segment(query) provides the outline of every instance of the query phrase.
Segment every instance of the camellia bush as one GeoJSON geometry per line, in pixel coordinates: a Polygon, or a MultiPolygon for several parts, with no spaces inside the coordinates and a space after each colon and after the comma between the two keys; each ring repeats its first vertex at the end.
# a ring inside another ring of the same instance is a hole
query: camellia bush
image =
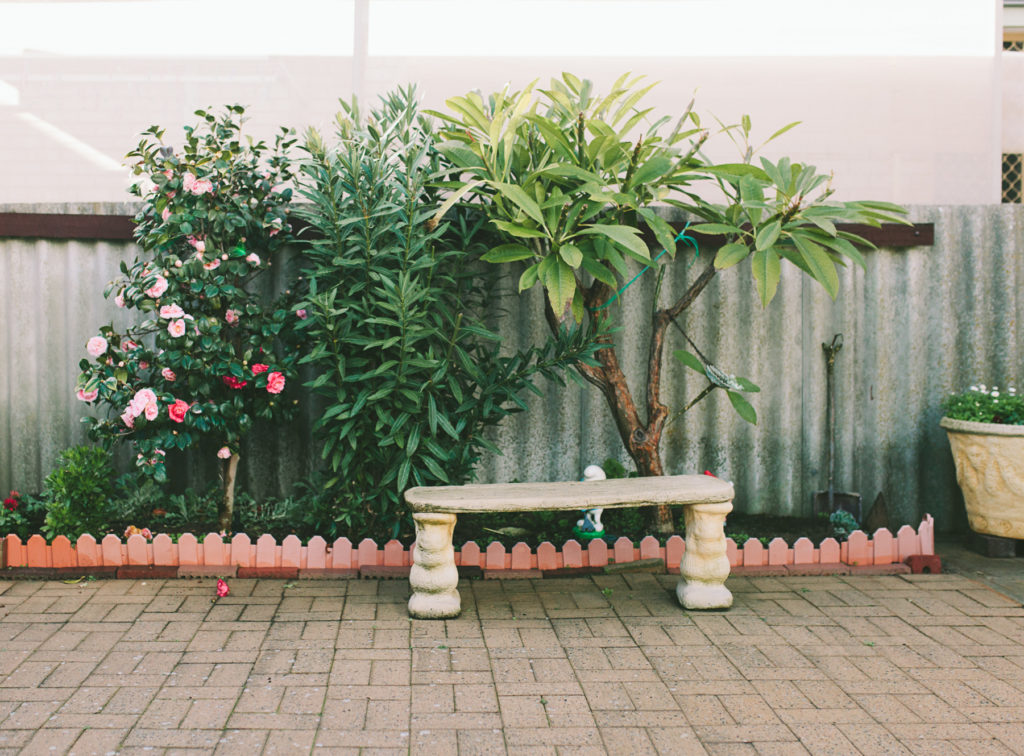
{"type": "Polygon", "coordinates": [[[135,237],[144,253],[131,264],[121,263],[121,274],[104,293],[120,307],[141,311],[142,317],[124,332],[106,324],[88,341],[76,389],[79,400],[108,409],[107,418],[86,417],[92,437],[109,443],[126,441],[132,445],[139,469],[161,482],[166,479],[166,451],[187,449],[201,442],[222,460],[224,496],[218,519],[221,531],[232,530],[234,487],[242,438],[252,429],[255,419],[282,420],[290,414],[296,402],[291,396],[297,360],[292,326],[304,313],[294,311],[283,298],[270,302],[263,279],[285,245],[294,239],[288,217],[293,173],[287,151],[294,141],[283,128],[272,146],[242,137],[243,107],[231,106],[219,116],[199,110],[200,126],[186,128],[183,146],[177,150],[163,142],[164,130],[154,126],[145,132],[137,148],[128,155],[140,180],[131,189],[144,203],[136,218],[135,237]]]}

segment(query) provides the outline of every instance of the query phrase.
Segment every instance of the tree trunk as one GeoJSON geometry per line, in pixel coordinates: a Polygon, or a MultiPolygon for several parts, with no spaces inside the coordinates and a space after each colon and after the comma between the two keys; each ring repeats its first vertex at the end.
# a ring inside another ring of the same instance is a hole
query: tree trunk
{"type": "Polygon", "coordinates": [[[222,470],[223,494],[218,521],[218,527],[221,533],[231,536],[233,525],[236,473],[240,457],[238,453],[233,453],[229,459],[223,461],[222,470]]]}

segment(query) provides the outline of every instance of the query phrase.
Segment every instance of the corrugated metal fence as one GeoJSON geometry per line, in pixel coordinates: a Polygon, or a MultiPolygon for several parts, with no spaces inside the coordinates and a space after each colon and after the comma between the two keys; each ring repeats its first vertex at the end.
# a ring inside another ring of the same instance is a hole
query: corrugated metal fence
{"type": "MultiPolygon", "coordinates": [[[[728,372],[746,376],[763,388],[753,399],[760,420],[755,428],[738,419],[724,396],[713,395],[668,427],[662,444],[667,473],[711,471],[736,483],[738,511],[809,514],[813,492],[826,486],[825,360],[820,344],[843,332],[846,344],[837,358],[837,490],[861,492],[866,508],[883,492],[894,524],[917,524],[925,511],[934,514],[939,531],[962,527],[962,510],[946,439],[938,424],[943,395],[976,382],[1000,385],[1021,380],[1024,354],[1024,239],[1021,232],[1024,209],[1012,206],[912,207],[912,220],[935,223],[935,246],[868,252],[866,269],[843,270],[837,301],[790,266],[770,307],[762,310],[744,264],[717,277],[681,323],[707,358],[728,372]]],[[[2,239],[0,251],[0,490],[36,491],[61,450],[85,439],[79,420],[84,410],[72,390],[85,343],[98,326],[122,315],[101,293],[122,259],[133,257],[137,250],[127,243],[2,239]]],[[[545,387],[545,395],[493,435],[504,456],[484,459],[479,472],[482,481],[575,479],[584,466],[612,456],[627,461],[602,398],[591,386],[545,387]]],[[[243,454],[242,485],[255,494],[280,494],[312,468],[316,452],[300,426],[281,433],[266,433],[243,454]]],[[[621,357],[627,368],[644,365],[654,276],[648,273],[622,297],[621,357]]],[[[497,304],[507,312],[503,330],[511,346],[545,338],[536,291],[526,297],[505,294],[497,304]]],[[[661,398],[679,408],[702,389],[703,380],[680,366],[668,364],[661,398]]],[[[686,269],[682,256],[665,282],[663,301],[682,291],[700,268],[686,269]]],[[[677,332],[670,332],[666,353],[685,346],[677,332]]],[[[630,375],[635,390],[641,377],[635,369],[630,375]]]]}

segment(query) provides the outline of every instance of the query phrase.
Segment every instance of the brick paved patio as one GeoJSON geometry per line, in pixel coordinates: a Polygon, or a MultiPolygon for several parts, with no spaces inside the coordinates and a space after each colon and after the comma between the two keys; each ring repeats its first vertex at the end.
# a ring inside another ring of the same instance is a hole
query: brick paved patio
{"type": "Polygon", "coordinates": [[[686,613],[674,601],[675,577],[637,574],[580,578],[462,582],[464,616],[452,621],[413,621],[406,617],[407,580],[323,581],[231,580],[232,595],[213,604],[214,581],[0,582],[0,750],[5,753],[223,753],[604,754],[993,754],[1024,753],[1024,607],[980,584],[960,576],[732,578],[736,606],[728,612],[686,613]]]}

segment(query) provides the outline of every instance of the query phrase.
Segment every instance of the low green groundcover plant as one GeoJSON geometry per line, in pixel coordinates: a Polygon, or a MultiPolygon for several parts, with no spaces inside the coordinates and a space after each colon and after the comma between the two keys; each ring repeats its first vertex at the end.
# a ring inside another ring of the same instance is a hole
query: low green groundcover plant
{"type": "Polygon", "coordinates": [[[971,386],[968,390],[948,397],[943,404],[944,415],[952,419],[985,423],[1016,425],[1024,425],[1024,396],[1019,395],[1013,385],[1002,391],[998,386],[987,387],[983,384],[971,386]]]}

